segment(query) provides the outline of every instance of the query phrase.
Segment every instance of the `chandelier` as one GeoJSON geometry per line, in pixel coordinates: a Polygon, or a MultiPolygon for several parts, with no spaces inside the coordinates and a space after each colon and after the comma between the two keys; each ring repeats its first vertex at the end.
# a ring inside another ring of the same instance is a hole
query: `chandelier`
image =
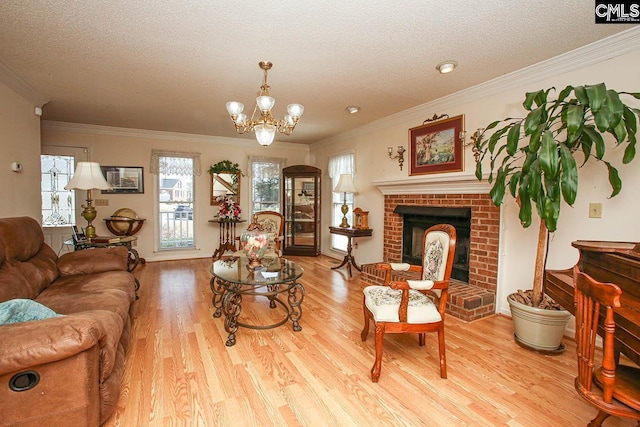
{"type": "Polygon", "coordinates": [[[299,119],[303,113],[304,107],[300,104],[289,104],[287,107],[288,114],[281,120],[276,120],[272,115],[271,110],[275,103],[275,99],[269,95],[269,91],[270,87],[267,83],[267,73],[272,67],[272,63],[267,61],[262,61],[258,64],[264,73],[263,83],[260,89],[252,115],[249,120],[243,112],[244,106],[241,102],[232,101],[226,103],[226,107],[235,126],[237,133],[242,134],[251,131],[255,132],[256,138],[259,144],[265,147],[270,145],[274,139],[276,131],[286,135],[291,135],[299,119]],[[256,119],[256,115],[259,110],[260,116],[256,119]]]}

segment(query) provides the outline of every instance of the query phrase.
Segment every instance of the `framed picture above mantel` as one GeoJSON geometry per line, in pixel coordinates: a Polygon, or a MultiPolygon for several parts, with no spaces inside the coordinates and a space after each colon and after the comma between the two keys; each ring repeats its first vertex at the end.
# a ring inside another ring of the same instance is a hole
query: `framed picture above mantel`
{"type": "Polygon", "coordinates": [[[115,194],[119,193],[124,194],[139,194],[144,193],[143,171],[143,167],[107,166],[101,166],[101,170],[111,189],[107,190],[101,190],[101,194],[115,194]]]}
{"type": "Polygon", "coordinates": [[[428,122],[420,126],[409,129],[410,165],[410,175],[420,175],[424,174],[462,171],[464,164],[463,157],[464,153],[461,135],[464,129],[464,115],[428,122]]]}

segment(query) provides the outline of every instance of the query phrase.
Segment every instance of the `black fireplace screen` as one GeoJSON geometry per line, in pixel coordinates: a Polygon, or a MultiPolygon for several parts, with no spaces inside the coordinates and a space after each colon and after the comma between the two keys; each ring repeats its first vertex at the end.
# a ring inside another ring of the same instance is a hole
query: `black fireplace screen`
{"type": "Polygon", "coordinates": [[[403,215],[403,248],[402,261],[411,264],[420,265],[422,261],[422,244],[424,233],[431,226],[444,223],[453,225],[456,230],[456,250],[451,277],[467,283],[469,279],[469,251],[471,220],[471,208],[430,207],[398,205],[393,212],[403,215]]]}

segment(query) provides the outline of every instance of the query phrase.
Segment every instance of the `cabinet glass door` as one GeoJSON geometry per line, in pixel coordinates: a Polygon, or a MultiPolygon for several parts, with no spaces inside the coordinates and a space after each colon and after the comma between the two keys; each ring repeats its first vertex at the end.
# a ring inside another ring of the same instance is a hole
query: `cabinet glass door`
{"type": "Polygon", "coordinates": [[[295,255],[319,255],[319,187],[320,171],[308,166],[284,168],[284,198],[285,232],[284,253],[295,255]],[[286,172],[291,168],[297,168],[297,170],[286,172]]]}

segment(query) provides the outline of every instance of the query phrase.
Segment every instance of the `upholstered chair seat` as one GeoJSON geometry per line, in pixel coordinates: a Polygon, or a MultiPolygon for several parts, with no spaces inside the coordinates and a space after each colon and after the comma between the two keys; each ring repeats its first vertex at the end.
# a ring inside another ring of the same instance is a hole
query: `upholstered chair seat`
{"type": "MultiPolygon", "coordinates": [[[[366,306],[372,314],[375,322],[399,322],[399,312],[402,295],[402,290],[393,290],[386,286],[369,286],[364,288],[365,302],[366,306]]],[[[410,289],[409,294],[407,317],[407,323],[417,324],[421,323],[440,322],[442,318],[437,308],[430,298],[416,290],[410,289]]]]}

